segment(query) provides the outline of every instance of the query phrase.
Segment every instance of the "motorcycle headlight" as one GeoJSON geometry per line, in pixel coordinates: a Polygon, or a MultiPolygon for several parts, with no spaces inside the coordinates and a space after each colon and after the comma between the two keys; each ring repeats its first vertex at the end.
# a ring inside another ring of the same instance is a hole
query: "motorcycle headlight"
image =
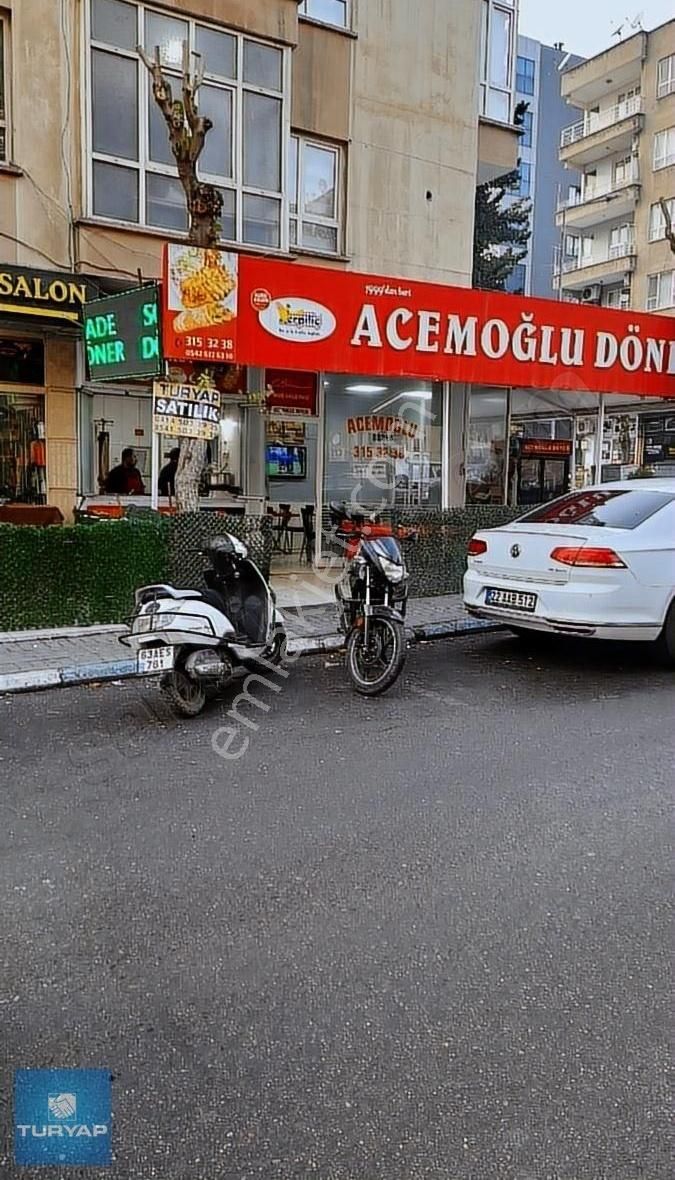
{"type": "Polygon", "coordinates": [[[380,556],[380,565],[385,576],[392,584],[396,584],[404,580],[405,576],[405,569],[404,565],[396,563],[380,556]]]}

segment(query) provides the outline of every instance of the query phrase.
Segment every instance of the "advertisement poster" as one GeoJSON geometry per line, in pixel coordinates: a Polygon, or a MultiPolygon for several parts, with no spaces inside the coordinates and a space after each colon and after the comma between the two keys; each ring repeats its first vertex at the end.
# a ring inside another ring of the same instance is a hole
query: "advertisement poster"
{"type": "Polygon", "coordinates": [[[220,364],[234,362],[237,338],[238,310],[239,256],[234,253],[185,245],[169,244],[165,247],[164,276],[164,306],[163,311],[165,356],[170,360],[220,364]]]}
{"type": "Polygon", "coordinates": [[[157,434],[175,438],[188,437],[212,440],[218,434],[221,409],[221,394],[214,388],[206,388],[161,381],[156,381],[153,386],[153,431],[157,434]]]}

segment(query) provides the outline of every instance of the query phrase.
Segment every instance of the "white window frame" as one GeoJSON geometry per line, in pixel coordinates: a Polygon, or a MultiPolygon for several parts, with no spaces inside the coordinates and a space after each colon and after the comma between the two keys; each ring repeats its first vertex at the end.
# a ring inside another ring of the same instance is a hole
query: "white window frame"
{"type": "Polygon", "coordinates": [[[294,251],[316,253],[328,256],[340,256],[344,253],[343,198],[344,151],[340,146],[293,132],[288,141],[296,141],[297,149],[297,207],[296,212],[290,211],[290,164],[289,168],[289,223],[294,223],[296,228],[295,242],[289,248],[294,251]],[[335,158],[335,217],[331,218],[306,212],[304,208],[303,180],[304,160],[304,152],[307,147],[313,147],[332,153],[335,158]],[[301,230],[304,223],[336,229],[336,250],[323,251],[313,246],[303,246],[301,230]]]}
{"type": "Polygon", "coordinates": [[[653,170],[658,171],[671,166],[675,165],[675,126],[674,126],[655,133],[654,140],[654,147],[653,170]],[[663,143],[663,151],[659,150],[661,143],[663,143]]]}
{"type": "Polygon", "coordinates": [[[298,14],[300,18],[309,20],[336,28],[342,29],[351,30],[351,0],[337,0],[343,7],[345,15],[344,23],[340,24],[332,21],[328,21],[323,17],[314,15],[311,10],[314,0],[300,0],[298,14]]]}
{"type": "Polygon", "coordinates": [[[482,0],[481,23],[480,97],[480,113],[482,117],[508,125],[512,125],[514,116],[516,64],[517,55],[518,15],[513,0],[482,0]],[[506,88],[493,84],[490,78],[490,54],[493,15],[495,11],[502,11],[510,17],[510,37],[508,75],[508,84],[506,88]],[[505,121],[489,113],[489,99],[491,91],[508,96],[508,115],[505,121]]]}
{"type": "MultiPolygon", "coordinates": [[[[287,146],[290,127],[290,54],[286,47],[207,20],[197,20],[178,10],[160,9],[144,0],[128,0],[137,10],[137,44],[143,44],[146,12],[187,23],[190,47],[194,46],[197,26],[232,36],[236,40],[237,80],[230,80],[206,73],[204,84],[233,94],[232,179],[214,175],[199,169],[200,180],[235,193],[235,238],[223,238],[224,242],[268,252],[287,252],[289,233],[287,185],[287,146]],[[276,192],[245,185],[243,181],[243,92],[259,94],[281,102],[280,144],[280,191],[276,192]],[[243,238],[243,208],[245,196],[259,196],[273,199],[279,202],[280,230],[279,245],[275,247],[248,242],[243,238]],[[281,91],[243,82],[244,42],[253,42],[279,50],[282,55],[281,91]]],[[[93,0],[85,3],[85,35],[83,49],[85,56],[86,99],[84,108],[86,157],[85,165],[86,191],[85,195],[87,216],[93,221],[164,234],[179,238],[188,232],[151,224],[147,219],[147,178],[149,174],[162,175],[178,183],[176,168],[150,159],[148,116],[151,88],[148,71],[135,51],[119,48],[93,39],[92,22],[93,0]],[[92,50],[99,50],[137,63],[139,120],[138,161],[130,160],[93,151],[93,109],[92,50]],[[138,221],[122,221],[94,213],[94,191],[93,174],[95,161],[136,171],[138,175],[138,221]]],[[[170,79],[180,77],[168,67],[165,72],[170,79]]]]}
{"type": "Polygon", "coordinates": [[[657,311],[675,307],[675,269],[648,275],[647,296],[647,311],[657,311]],[[652,295],[652,284],[655,284],[655,289],[652,295]],[[670,289],[668,292],[668,284],[670,284],[670,289]]]}
{"type": "Polygon", "coordinates": [[[11,144],[10,139],[11,119],[10,28],[9,16],[4,12],[0,12],[0,29],[2,33],[2,41],[0,45],[0,54],[2,58],[0,62],[2,69],[1,75],[4,87],[2,97],[4,105],[4,118],[0,118],[0,165],[9,163],[11,159],[11,144]],[[2,148],[2,142],[4,138],[4,152],[2,148]]]}
{"type": "Polygon", "coordinates": [[[671,54],[659,60],[657,67],[657,99],[661,99],[666,97],[675,92],[675,54],[671,54]]]}
{"type": "MultiPolygon", "coordinates": [[[[649,230],[649,242],[657,242],[666,239],[666,221],[661,208],[660,202],[655,202],[650,207],[649,230]]],[[[668,205],[673,223],[675,226],[675,197],[666,199],[666,204],[668,205]]]]}

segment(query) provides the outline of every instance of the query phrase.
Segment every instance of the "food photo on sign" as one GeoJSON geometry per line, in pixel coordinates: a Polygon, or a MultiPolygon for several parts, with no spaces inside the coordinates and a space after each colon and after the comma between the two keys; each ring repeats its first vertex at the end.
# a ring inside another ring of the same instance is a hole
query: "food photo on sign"
{"type": "Polygon", "coordinates": [[[238,254],[186,245],[168,244],[165,249],[164,276],[164,311],[165,353],[170,359],[207,362],[226,363],[234,361],[238,310],[238,254]]]}

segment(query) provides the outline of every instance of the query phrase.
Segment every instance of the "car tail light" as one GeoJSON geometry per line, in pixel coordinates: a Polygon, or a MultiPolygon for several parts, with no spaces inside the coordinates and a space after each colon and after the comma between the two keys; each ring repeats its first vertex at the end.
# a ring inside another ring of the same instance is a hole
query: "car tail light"
{"type": "Polygon", "coordinates": [[[483,540],[473,537],[468,544],[467,552],[468,556],[474,557],[482,555],[486,553],[488,549],[487,543],[483,540]]]}
{"type": "Polygon", "coordinates": [[[594,547],[556,547],[551,553],[551,559],[565,565],[581,568],[627,568],[626,564],[618,554],[610,548],[594,547]]]}

